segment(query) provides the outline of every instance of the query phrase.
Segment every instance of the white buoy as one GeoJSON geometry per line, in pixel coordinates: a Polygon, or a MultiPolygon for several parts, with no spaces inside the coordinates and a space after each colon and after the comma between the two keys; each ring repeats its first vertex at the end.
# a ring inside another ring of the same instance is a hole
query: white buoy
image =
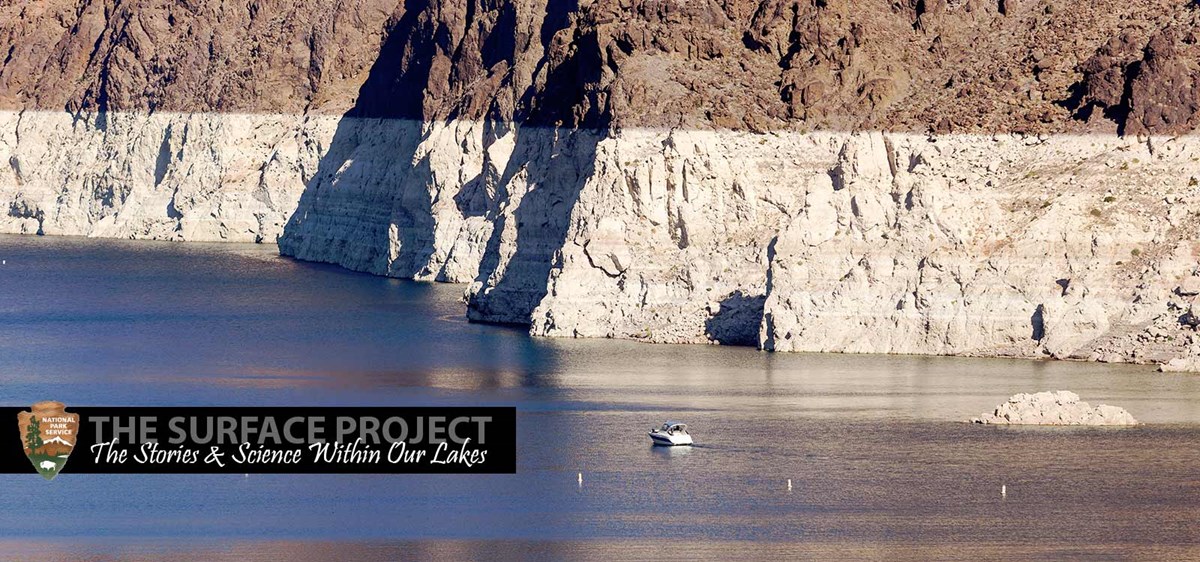
{"type": "Polygon", "coordinates": [[[582,486],[583,478],[582,479],[582,474],[580,471],[577,476],[577,482],[579,486],[582,486]]]}
{"type": "Polygon", "coordinates": [[[1001,492],[1002,498],[1005,498],[1006,496],[1006,485],[1002,485],[1001,492]]]}
{"type": "Polygon", "coordinates": [[[787,479],[787,489],[789,492],[792,491],[793,488],[791,479],[787,479]]]}

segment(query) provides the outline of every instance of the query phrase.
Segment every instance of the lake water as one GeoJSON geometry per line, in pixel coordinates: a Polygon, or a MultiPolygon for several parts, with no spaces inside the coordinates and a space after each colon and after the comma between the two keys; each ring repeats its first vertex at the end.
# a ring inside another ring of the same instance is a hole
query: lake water
{"type": "Polygon", "coordinates": [[[68,472],[50,483],[32,474],[0,476],[0,558],[66,560],[96,554],[101,559],[294,560],[432,558],[640,559],[644,558],[1061,559],[1198,559],[1200,551],[1200,376],[1159,374],[1146,367],[1005,360],[765,353],[743,348],[651,345],[614,341],[530,339],[522,330],[466,323],[461,287],[392,280],[279,258],[273,246],[213,245],[0,236],[0,405],[23,406],[48,398],[74,405],[500,405],[518,408],[518,474],[481,476],[411,475],[73,475],[68,472]],[[961,424],[1015,393],[1071,389],[1088,401],[1121,405],[1147,424],[1134,428],[1004,428],[961,424]],[[652,448],[644,431],[668,418],[687,420],[699,445],[689,449],[652,448]]]}

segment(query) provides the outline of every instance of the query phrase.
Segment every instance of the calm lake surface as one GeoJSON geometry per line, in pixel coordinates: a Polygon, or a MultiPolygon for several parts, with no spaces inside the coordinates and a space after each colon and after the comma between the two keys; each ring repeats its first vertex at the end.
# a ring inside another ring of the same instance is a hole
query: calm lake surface
{"type": "Polygon", "coordinates": [[[0,236],[0,404],[19,407],[50,398],[74,405],[500,405],[518,408],[518,474],[482,476],[410,475],[78,475],[67,473],[49,483],[34,475],[0,475],[0,559],[138,559],[209,560],[463,558],[628,559],[656,558],[1045,559],[1200,559],[1200,376],[1156,374],[1151,368],[1074,363],[946,358],[768,354],[751,349],[529,338],[522,330],[466,323],[461,287],[392,280],[281,258],[273,246],[215,245],[0,236]],[[1019,392],[1071,389],[1088,401],[1122,405],[1146,425],[1126,429],[982,427],[961,423],[1019,392]],[[687,420],[699,445],[689,449],[652,448],[644,431],[668,418],[687,420]]]}

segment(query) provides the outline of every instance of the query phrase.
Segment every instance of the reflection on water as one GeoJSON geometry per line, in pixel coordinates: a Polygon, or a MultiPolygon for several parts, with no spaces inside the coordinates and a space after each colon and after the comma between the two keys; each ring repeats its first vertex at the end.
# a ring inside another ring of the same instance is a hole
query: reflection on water
{"type": "Polygon", "coordinates": [[[0,387],[9,406],[56,398],[70,405],[510,405],[518,407],[518,474],[485,476],[155,475],[71,475],[70,467],[52,483],[22,475],[1,475],[0,553],[47,552],[37,559],[73,559],[92,551],[120,558],[227,559],[461,558],[842,557],[877,559],[1048,558],[1107,555],[1172,559],[1200,556],[1195,506],[1200,504],[1200,377],[1156,374],[1146,367],[950,358],[769,354],[749,349],[527,338],[523,331],[465,323],[461,287],[389,280],[278,258],[271,247],[0,237],[0,387]],[[1089,401],[1121,405],[1149,425],[1129,429],[999,428],[960,424],[1018,392],[1070,388],[1089,401]],[[685,420],[699,445],[691,448],[651,448],[646,430],[668,418],[685,420]]]}
{"type": "Polygon", "coordinates": [[[691,446],[674,446],[670,447],[662,446],[650,446],[651,452],[655,454],[668,459],[675,458],[680,458],[689,454],[696,448],[704,447],[704,445],[695,445],[691,446]]]}

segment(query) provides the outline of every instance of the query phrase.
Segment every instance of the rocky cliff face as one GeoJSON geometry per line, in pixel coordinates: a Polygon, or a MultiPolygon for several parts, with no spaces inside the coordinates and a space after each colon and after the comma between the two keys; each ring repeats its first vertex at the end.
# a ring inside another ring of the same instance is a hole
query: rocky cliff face
{"type": "Polygon", "coordinates": [[[332,10],[326,2],[216,2],[48,0],[35,2],[0,2],[0,198],[8,209],[0,219],[0,230],[14,232],[195,240],[274,241],[293,212],[300,195],[325,152],[342,113],[353,106],[357,90],[365,78],[396,2],[342,1],[332,10]]]}
{"type": "Polygon", "coordinates": [[[1158,362],[1189,354],[1188,295],[1176,289],[1195,272],[1200,165],[1197,21],[1200,10],[1184,1],[1074,3],[1062,1],[756,1],[360,0],[335,3],[80,1],[0,6],[0,103],[8,109],[0,118],[0,193],[10,208],[0,227],[9,231],[178,239],[276,240],[285,254],[385,275],[469,283],[467,310],[472,319],[530,325],[532,334],[761,345],[765,349],[1073,357],[1158,362]]]}

